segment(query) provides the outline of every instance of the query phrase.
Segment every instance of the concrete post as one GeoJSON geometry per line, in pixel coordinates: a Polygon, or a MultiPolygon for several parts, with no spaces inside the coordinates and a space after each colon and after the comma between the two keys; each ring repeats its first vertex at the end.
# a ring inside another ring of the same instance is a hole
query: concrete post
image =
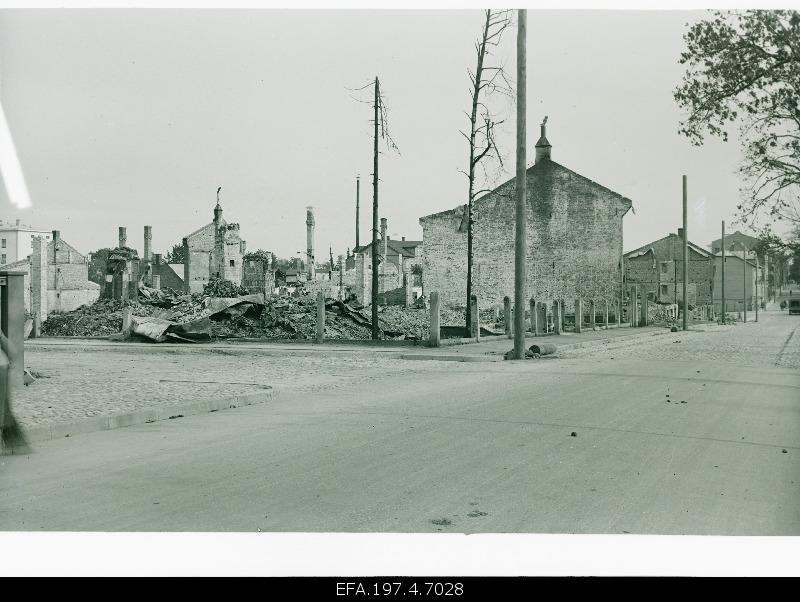
{"type": "Polygon", "coordinates": [[[542,335],[547,334],[548,330],[547,311],[547,304],[541,301],[538,305],[537,332],[537,335],[542,335]]]}
{"type": "Polygon", "coordinates": [[[529,301],[530,311],[530,322],[531,326],[530,328],[532,335],[536,336],[538,333],[538,315],[536,303],[532,296],[529,301]]]}
{"type": "Polygon", "coordinates": [[[477,295],[473,294],[470,299],[471,309],[471,320],[469,337],[479,340],[480,338],[480,323],[478,311],[478,302],[477,295]]]}
{"type": "Polygon", "coordinates": [[[129,307],[124,307],[122,314],[122,333],[125,338],[130,337],[132,330],[132,309],[129,307]]]}
{"type": "Polygon", "coordinates": [[[323,292],[319,291],[316,297],[317,314],[316,327],[316,343],[322,343],[324,339],[325,320],[326,316],[325,307],[325,298],[323,292]]]}
{"type": "Polygon", "coordinates": [[[505,333],[508,339],[513,338],[512,327],[511,305],[509,296],[504,296],[504,321],[505,333]]]}
{"type": "Polygon", "coordinates": [[[38,312],[34,312],[33,317],[33,328],[31,334],[31,338],[41,338],[41,319],[38,312]]]}
{"type": "Polygon", "coordinates": [[[641,305],[640,326],[647,326],[648,322],[648,306],[647,293],[643,288],[641,298],[641,305]]]}
{"type": "Polygon", "coordinates": [[[560,335],[561,333],[561,313],[560,302],[557,300],[553,302],[552,310],[553,314],[553,330],[555,334],[560,335]]]}
{"type": "Polygon", "coordinates": [[[590,314],[589,319],[589,328],[593,330],[596,326],[596,309],[595,300],[591,299],[589,303],[589,310],[590,314]]]}
{"type": "Polygon", "coordinates": [[[430,347],[440,347],[440,307],[439,292],[432,292],[430,296],[429,343],[430,347]]]}
{"type": "Polygon", "coordinates": [[[607,299],[605,300],[604,301],[604,313],[603,328],[608,330],[609,326],[609,304],[607,299]]]}
{"type": "Polygon", "coordinates": [[[9,361],[9,377],[12,387],[23,387],[24,361],[24,331],[25,319],[24,296],[24,273],[0,271],[0,278],[5,278],[5,284],[0,284],[0,329],[9,342],[6,351],[9,361]]]}
{"type": "Polygon", "coordinates": [[[582,300],[579,298],[575,300],[575,333],[582,333],[582,321],[583,313],[582,300]]]}

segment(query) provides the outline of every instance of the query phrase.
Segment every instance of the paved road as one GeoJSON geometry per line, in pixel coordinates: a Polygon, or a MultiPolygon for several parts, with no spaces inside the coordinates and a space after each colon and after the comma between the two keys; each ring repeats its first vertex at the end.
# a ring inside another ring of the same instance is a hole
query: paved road
{"type": "Polygon", "coordinates": [[[495,363],[413,362],[432,365],[418,373],[383,371],[380,377],[317,393],[290,393],[266,404],[41,443],[33,455],[0,457],[0,530],[480,532],[622,533],[770,535],[800,535],[800,370],[784,366],[785,358],[798,358],[800,320],[775,313],[760,316],[760,323],[719,328],[597,351],[576,352],[566,359],[495,363]],[[754,362],[750,347],[755,340],[762,360],[754,362]]]}

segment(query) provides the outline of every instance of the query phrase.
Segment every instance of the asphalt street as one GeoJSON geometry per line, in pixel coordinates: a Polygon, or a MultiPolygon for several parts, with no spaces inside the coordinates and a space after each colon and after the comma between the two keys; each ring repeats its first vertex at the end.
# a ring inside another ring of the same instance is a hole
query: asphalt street
{"type": "Polygon", "coordinates": [[[171,531],[442,532],[775,535],[800,535],[800,371],[785,358],[800,358],[800,317],[764,312],[757,323],[663,337],[656,340],[573,353],[561,358],[495,363],[441,362],[419,374],[383,372],[382,377],[327,391],[286,393],[269,403],[39,443],[31,455],[0,457],[0,530],[31,531],[171,531]],[[747,347],[757,339],[761,362],[754,362],[747,347]]]}

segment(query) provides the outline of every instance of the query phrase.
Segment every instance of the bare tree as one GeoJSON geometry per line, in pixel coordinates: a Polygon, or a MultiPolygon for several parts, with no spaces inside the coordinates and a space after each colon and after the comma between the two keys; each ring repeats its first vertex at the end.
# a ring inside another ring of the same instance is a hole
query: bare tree
{"type": "Polygon", "coordinates": [[[476,69],[468,71],[471,85],[471,112],[466,114],[469,120],[469,133],[460,132],[469,143],[468,171],[461,171],[468,179],[467,228],[467,267],[466,330],[470,333],[472,319],[470,299],[473,293],[474,281],[474,231],[473,200],[488,189],[476,190],[477,171],[480,166],[486,175],[486,160],[495,159],[502,169],[503,161],[496,144],[495,128],[504,121],[495,119],[487,103],[487,96],[497,93],[512,97],[514,91],[502,64],[489,64],[488,59],[492,56],[492,50],[498,46],[504,32],[512,25],[510,10],[499,11],[487,9],[484,14],[484,21],[480,38],[475,44],[476,58],[476,69]]]}

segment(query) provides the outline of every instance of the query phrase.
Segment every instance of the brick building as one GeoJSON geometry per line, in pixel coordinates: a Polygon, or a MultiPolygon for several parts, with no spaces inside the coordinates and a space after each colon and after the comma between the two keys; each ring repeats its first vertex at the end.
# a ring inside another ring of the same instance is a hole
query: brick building
{"type": "Polygon", "coordinates": [[[242,258],[246,250],[246,242],[240,238],[240,224],[226,222],[222,217],[223,210],[217,198],[213,221],[183,238],[183,244],[185,252],[184,273],[183,278],[185,290],[189,292],[202,292],[204,286],[213,276],[239,284],[242,282],[242,258]]]}
{"type": "MultiPolygon", "coordinates": [[[[526,297],[535,296],[537,300],[572,300],[577,297],[614,300],[619,297],[621,290],[621,266],[623,233],[622,220],[632,205],[631,200],[551,160],[551,147],[542,124],[541,137],[537,143],[535,164],[527,170],[527,277],[526,297]]],[[[474,230],[474,283],[481,307],[502,306],[504,296],[514,296],[515,181],[511,179],[473,202],[474,230]]],[[[419,218],[424,234],[423,278],[426,294],[437,290],[443,303],[462,306],[466,305],[467,205],[419,218]]]]}
{"type": "Polygon", "coordinates": [[[88,262],[85,256],[80,253],[60,237],[60,231],[52,231],[52,237],[33,236],[31,255],[25,259],[7,265],[4,269],[25,273],[24,280],[25,296],[24,303],[26,310],[32,313],[38,313],[42,321],[46,320],[49,313],[72,311],[84,305],[91,304],[99,298],[101,287],[95,283],[88,280],[88,262]]]}
{"type": "MultiPolygon", "coordinates": [[[[648,294],[649,298],[660,303],[676,304],[682,301],[683,273],[683,231],[680,227],[677,234],[671,233],[665,237],[624,254],[625,286],[638,285],[639,291],[648,294]]],[[[713,254],[689,241],[689,263],[687,289],[689,306],[711,305],[713,298],[715,264],[713,254]]]]}

